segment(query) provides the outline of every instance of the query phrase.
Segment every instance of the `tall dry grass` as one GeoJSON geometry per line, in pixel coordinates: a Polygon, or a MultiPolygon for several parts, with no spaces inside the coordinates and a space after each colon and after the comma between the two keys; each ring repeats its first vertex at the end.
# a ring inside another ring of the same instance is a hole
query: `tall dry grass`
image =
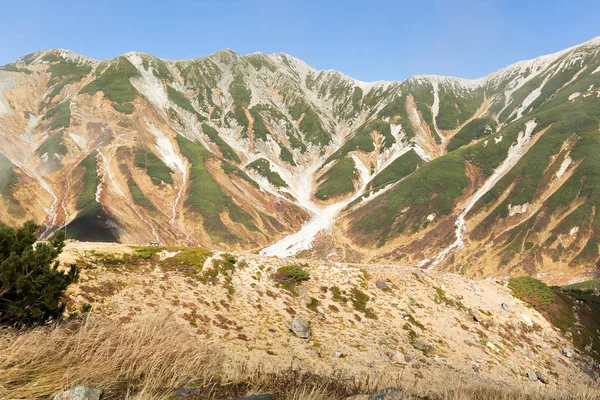
{"type": "MultiPolygon", "coordinates": [[[[259,368],[249,368],[241,365],[225,370],[222,356],[185,330],[170,316],[159,316],[137,319],[125,324],[92,316],[84,321],[20,331],[9,329],[0,330],[0,399],[47,399],[57,392],[85,382],[104,389],[103,399],[133,399],[137,400],[172,399],[176,390],[182,387],[196,388],[201,399],[224,399],[256,393],[272,392],[277,400],[303,400],[344,399],[348,396],[360,393],[372,393],[378,388],[389,386],[404,388],[402,376],[391,378],[378,375],[369,380],[358,381],[339,375],[320,375],[283,368],[279,371],[267,373],[259,368]]],[[[568,392],[557,392],[553,389],[531,393],[519,389],[484,385],[469,387],[456,387],[449,381],[447,385],[428,389],[427,394],[414,387],[404,387],[408,399],[449,400],[522,400],[545,399],[570,400],[600,400],[600,393],[597,389],[589,388],[568,392]]]]}
{"type": "Polygon", "coordinates": [[[86,382],[103,388],[106,398],[132,398],[144,399],[163,398],[173,390],[192,380],[203,382],[214,382],[221,374],[221,360],[217,353],[211,350],[181,329],[172,318],[160,316],[139,320],[131,324],[122,324],[110,320],[91,317],[81,323],[71,323],[50,328],[42,327],[23,332],[6,329],[0,332],[0,396],[9,399],[28,399],[47,398],[58,391],[67,389],[76,384],[86,382]]]}

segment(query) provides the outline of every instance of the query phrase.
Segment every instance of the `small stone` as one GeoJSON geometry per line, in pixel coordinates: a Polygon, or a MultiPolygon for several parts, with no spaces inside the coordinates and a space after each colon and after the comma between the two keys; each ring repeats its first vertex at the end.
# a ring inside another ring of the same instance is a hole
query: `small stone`
{"type": "Polygon", "coordinates": [[[408,303],[410,305],[408,306],[414,307],[418,304],[413,300],[411,298],[408,303]]]}
{"type": "Polygon", "coordinates": [[[479,317],[480,316],[476,314],[474,315],[473,316],[473,320],[479,323],[483,322],[481,321],[483,320],[479,317]]]}
{"type": "Polygon", "coordinates": [[[509,308],[508,304],[504,303],[502,303],[501,306],[505,311],[509,311],[509,308]]]}
{"type": "Polygon", "coordinates": [[[386,289],[388,286],[386,282],[382,280],[377,280],[376,283],[376,287],[379,289],[386,289]]]}
{"type": "Polygon", "coordinates": [[[295,289],[299,296],[300,296],[304,295],[308,293],[308,289],[302,286],[297,286],[295,289]]]}
{"type": "Polygon", "coordinates": [[[475,372],[479,372],[480,368],[479,362],[478,364],[476,361],[473,361],[471,364],[472,367],[475,372]]]}
{"type": "Polygon", "coordinates": [[[70,390],[59,393],[54,396],[53,400],[99,400],[102,394],[102,389],[93,387],[85,384],[83,385],[78,385],[70,390]]]}
{"type": "Polygon", "coordinates": [[[380,391],[370,396],[367,400],[401,400],[405,399],[405,396],[399,389],[391,387],[392,388],[387,388],[380,391]]]}
{"type": "Polygon", "coordinates": [[[404,357],[404,358],[406,362],[410,362],[412,359],[412,357],[408,354],[407,353],[404,357]]]}
{"type": "Polygon", "coordinates": [[[273,400],[273,395],[269,394],[256,394],[250,396],[239,398],[235,398],[232,400],[273,400]]]}
{"type": "Polygon", "coordinates": [[[549,382],[548,376],[547,376],[545,372],[541,371],[537,371],[536,373],[538,380],[544,384],[548,384],[549,382]]]}
{"type": "Polygon", "coordinates": [[[344,354],[341,352],[338,351],[334,353],[335,355],[335,357],[340,358],[344,357],[344,354]]]}
{"type": "Polygon", "coordinates": [[[561,350],[562,354],[568,358],[571,358],[573,354],[572,353],[571,349],[570,349],[566,347],[561,350]]]}
{"type": "Polygon", "coordinates": [[[299,316],[295,316],[292,320],[289,326],[289,330],[293,332],[297,336],[301,338],[308,338],[310,335],[310,328],[308,324],[299,316]]]}
{"type": "Polygon", "coordinates": [[[386,345],[389,343],[387,339],[385,338],[379,338],[378,341],[379,344],[386,345]]]}
{"type": "Polygon", "coordinates": [[[405,360],[405,358],[402,353],[398,352],[394,352],[390,357],[391,361],[397,364],[404,364],[405,360]]]}
{"type": "Polygon", "coordinates": [[[528,377],[530,381],[535,382],[538,380],[538,377],[535,372],[531,371],[528,371],[527,373],[527,377],[528,377]]]}

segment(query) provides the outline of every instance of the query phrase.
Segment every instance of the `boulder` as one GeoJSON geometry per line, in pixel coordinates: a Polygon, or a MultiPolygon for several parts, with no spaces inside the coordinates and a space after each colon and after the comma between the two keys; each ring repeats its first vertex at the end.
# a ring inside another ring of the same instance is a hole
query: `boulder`
{"type": "Polygon", "coordinates": [[[407,397],[398,389],[393,387],[390,387],[373,394],[367,400],[403,400],[407,397]]]}
{"type": "Polygon", "coordinates": [[[376,287],[379,289],[386,289],[388,286],[386,282],[382,280],[377,280],[376,283],[376,287]]]}
{"type": "Polygon", "coordinates": [[[86,384],[78,385],[70,390],[61,392],[54,396],[53,400],[100,400],[102,393],[102,389],[93,387],[86,384]]]}
{"type": "Polygon", "coordinates": [[[502,303],[501,306],[505,311],[509,311],[509,308],[508,304],[504,303],[502,303]]]}
{"type": "Polygon", "coordinates": [[[535,382],[538,381],[538,377],[536,373],[530,370],[530,371],[527,372],[527,376],[531,382],[535,382]]]}
{"type": "Polygon", "coordinates": [[[308,324],[299,316],[295,316],[292,320],[289,326],[289,330],[294,333],[297,337],[304,338],[308,338],[310,335],[310,328],[308,324]]]}

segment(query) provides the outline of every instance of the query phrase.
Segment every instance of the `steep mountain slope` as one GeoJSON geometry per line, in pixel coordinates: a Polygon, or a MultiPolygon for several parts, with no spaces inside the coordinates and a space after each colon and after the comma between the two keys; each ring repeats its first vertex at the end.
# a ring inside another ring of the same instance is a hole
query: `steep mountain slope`
{"type": "Polygon", "coordinates": [[[239,56],[229,49],[195,60],[171,61],[133,52],[101,62],[64,50],[40,51],[0,68],[0,173],[0,221],[14,225],[32,217],[44,226],[44,236],[66,225],[68,235],[79,240],[202,244],[207,247],[262,251],[267,255],[289,256],[300,252],[317,257],[393,262],[489,275],[495,271],[542,271],[591,268],[599,258],[600,224],[596,216],[597,188],[598,105],[600,89],[600,38],[558,53],[517,63],[477,80],[420,75],[401,82],[362,83],[335,71],[317,71],[301,61],[285,54],[239,56]]]}

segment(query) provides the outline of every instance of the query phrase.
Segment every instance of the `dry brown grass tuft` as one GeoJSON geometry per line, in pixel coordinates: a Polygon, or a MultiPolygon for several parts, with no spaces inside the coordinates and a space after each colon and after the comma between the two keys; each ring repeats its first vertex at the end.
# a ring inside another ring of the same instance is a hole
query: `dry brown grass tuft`
{"type": "Polygon", "coordinates": [[[6,329],[0,332],[0,397],[12,399],[30,399],[45,398],[61,390],[65,390],[76,384],[86,382],[103,388],[106,398],[130,398],[147,399],[162,398],[192,379],[197,382],[214,382],[220,375],[221,361],[217,354],[209,349],[195,338],[189,335],[171,318],[157,316],[127,324],[91,317],[84,322],[51,327],[42,327],[23,332],[6,329]]]}

